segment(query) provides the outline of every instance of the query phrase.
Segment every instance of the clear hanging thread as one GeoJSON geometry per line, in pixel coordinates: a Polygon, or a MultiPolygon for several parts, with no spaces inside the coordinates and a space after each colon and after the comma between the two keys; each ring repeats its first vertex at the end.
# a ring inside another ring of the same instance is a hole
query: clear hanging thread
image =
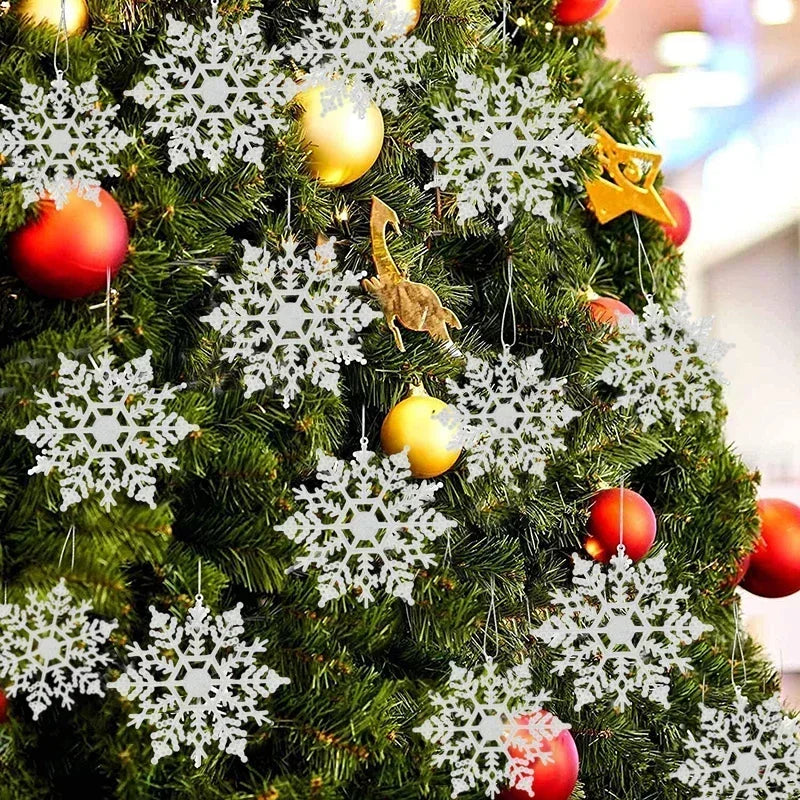
{"type": "Polygon", "coordinates": [[[507,292],[501,322],[501,342],[504,349],[509,349],[517,344],[517,333],[516,314],[513,299],[513,262],[509,255],[506,266],[507,292]],[[512,340],[508,344],[505,339],[505,329],[507,317],[510,312],[511,317],[512,327],[512,340]]]}
{"type": "Polygon", "coordinates": [[[76,534],[74,525],[72,525],[69,530],[62,546],[59,558],[58,565],[60,569],[68,545],[71,541],[71,558],[70,569],[73,570],[75,563],[75,544],[76,534]]]}

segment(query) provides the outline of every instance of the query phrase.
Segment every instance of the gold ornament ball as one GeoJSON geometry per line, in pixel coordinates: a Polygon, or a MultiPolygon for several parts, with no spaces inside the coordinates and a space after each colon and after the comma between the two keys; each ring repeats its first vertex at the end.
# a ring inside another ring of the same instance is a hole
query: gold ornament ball
{"type": "Polygon", "coordinates": [[[361,116],[349,99],[341,106],[323,113],[321,98],[322,87],[312,87],[299,93],[296,97],[303,110],[300,121],[305,146],[309,154],[308,164],[311,174],[326,186],[337,187],[349,184],[366,174],[378,158],[383,144],[384,134],[383,118],[380,109],[372,102],[365,115],[361,116]]]}
{"type": "Polygon", "coordinates": [[[395,0],[395,8],[398,13],[408,14],[410,19],[405,32],[407,34],[414,30],[420,21],[421,15],[421,0],[395,0]]]}
{"type": "MultiPolygon", "coordinates": [[[[61,23],[61,0],[22,0],[12,6],[12,11],[19,17],[26,18],[34,25],[46,22],[58,29],[61,23]]],[[[65,9],[66,30],[68,35],[81,34],[87,29],[89,22],[89,14],[86,0],[66,0],[65,9]]]]}
{"type": "Polygon", "coordinates": [[[593,19],[596,21],[602,21],[612,14],[621,1],[622,0],[608,0],[608,1],[593,19]]]}
{"type": "Polygon", "coordinates": [[[395,454],[407,447],[411,473],[418,478],[431,478],[441,475],[451,468],[461,454],[461,448],[451,449],[450,445],[455,429],[437,420],[436,415],[450,406],[437,398],[423,394],[409,396],[393,407],[384,420],[381,430],[381,441],[383,449],[387,454],[395,454]]]}

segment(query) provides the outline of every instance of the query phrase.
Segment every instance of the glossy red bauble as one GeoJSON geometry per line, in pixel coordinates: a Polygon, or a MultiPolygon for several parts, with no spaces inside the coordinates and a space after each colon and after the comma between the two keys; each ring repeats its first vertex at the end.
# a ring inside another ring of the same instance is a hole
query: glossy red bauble
{"type": "Polygon", "coordinates": [[[560,0],[555,7],[554,12],[554,17],[557,23],[561,25],[571,25],[583,23],[591,19],[599,13],[606,4],[608,0],[560,0]]]}
{"type": "Polygon", "coordinates": [[[617,325],[619,317],[633,315],[633,311],[625,304],[620,301],[613,298],[605,297],[597,297],[589,302],[588,306],[590,314],[596,323],[601,324],[617,325]]]}
{"type": "MultiPolygon", "coordinates": [[[[541,749],[553,757],[547,761],[537,758],[529,762],[534,775],[533,786],[534,794],[512,787],[505,788],[497,796],[497,800],[564,800],[568,800],[576,785],[579,772],[579,759],[575,742],[569,730],[565,730],[553,739],[544,742],[541,749]]],[[[509,746],[509,753],[512,758],[524,758],[525,754],[522,749],[509,746]]],[[[519,721],[521,726],[527,726],[527,716],[520,716],[519,721]]]]}
{"type": "Polygon", "coordinates": [[[7,697],[4,690],[0,686],[0,724],[4,724],[8,721],[7,702],[7,697]]]}
{"type": "Polygon", "coordinates": [[[758,501],[758,511],[761,522],[761,537],[750,559],[750,563],[740,585],[750,592],[763,597],[774,598],[788,596],[800,590],[800,507],[790,502],[780,499],[766,499],[758,501]]]}
{"type": "Polygon", "coordinates": [[[81,298],[105,289],[108,270],[113,278],[126,258],[129,239],[127,222],[121,208],[110,194],[101,189],[98,205],[73,193],[69,195],[66,204],[59,210],[49,198],[39,201],[36,216],[8,237],[8,255],[12,267],[21,280],[36,292],[47,297],[65,300],[81,298]]]}
{"type": "Polygon", "coordinates": [[[598,492],[593,499],[587,529],[588,535],[584,544],[586,551],[597,561],[607,563],[616,552],[621,538],[629,558],[636,562],[647,555],[655,540],[657,529],[656,518],[652,508],[642,496],[629,489],[612,488],[598,492]]]}
{"type": "Polygon", "coordinates": [[[678,247],[682,246],[689,236],[691,228],[691,213],[688,204],[676,191],[663,186],[659,193],[677,223],[673,226],[662,223],[661,226],[668,238],[678,247]]]}

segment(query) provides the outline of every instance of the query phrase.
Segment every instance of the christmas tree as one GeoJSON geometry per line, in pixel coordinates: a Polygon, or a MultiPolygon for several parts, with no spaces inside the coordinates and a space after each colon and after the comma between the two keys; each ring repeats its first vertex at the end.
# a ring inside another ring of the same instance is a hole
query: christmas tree
{"type": "Polygon", "coordinates": [[[649,148],[649,113],[631,69],[605,58],[599,2],[528,0],[410,0],[88,0],[24,0],[0,17],[0,258],[0,535],[3,602],[0,606],[0,798],[449,799],[795,798],[800,792],[800,749],[790,721],[774,699],[778,676],[739,626],[735,575],[758,536],[756,480],[725,442],[719,346],[681,300],[681,255],[669,234],[677,220],[660,195],[659,159],[649,148]]]}

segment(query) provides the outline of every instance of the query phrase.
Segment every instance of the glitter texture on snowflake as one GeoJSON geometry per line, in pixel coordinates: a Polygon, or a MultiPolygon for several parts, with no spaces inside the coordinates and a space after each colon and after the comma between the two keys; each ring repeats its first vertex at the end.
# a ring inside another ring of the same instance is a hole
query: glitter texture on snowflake
{"type": "Polygon", "coordinates": [[[100,176],[116,176],[120,173],[113,159],[134,139],[112,124],[117,116],[118,105],[101,105],[95,78],[73,86],[60,73],[47,88],[22,80],[21,107],[17,112],[0,104],[4,124],[0,129],[0,153],[4,158],[6,175],[11,179],[22,178],[23,201],[26,206],[48,194],[58,209],[63,207],[70,192],[75,191],[80,196],[99,204],[100,176]]]}
{"type": "Polygon", "coordinates": [[[574,554],[573,587],[571,591],[556,591],[550,604],[558,610],[532,632],[560,653],[553,666],[558,674],[575,673],[576,710],[610,694],[617,709],[624,709],[630,705],[630,694],[635,692],[667,708],[670,685],[669,673],[673,666],[686,673],[691,669],[689,660],[681,655],[681,649],[711,629],[684,608],[690,591],[681,585],[672,590],[666,585],[667,574],[662,554],[634,564],[621,546],[607,566],[574,554]]]}
{"type": "Polygon", "coordinates": [[[110,661],[110,655],[99,652],[117,625],[116,621],[105,621],[89,618],[90,604],[87,600],[76,604],[63,578],[43,599],[33,590],[27,592],[27,605],[0,604],[0,678],[8,682],[4,688],[8,696],[26,695],[34,720],[57,700],[66,709],[72,708],[75,694],[104,696],[101,680],[102,668],[110,661]]]}
{"type": "Polygon", "coordinates": [[[437,416],[454,431],[452,447],[466,447],[469,481],[495,471],[512,487],[516,488],[515,472],[522,472],[542,478],[549,454],[565,448],[556,431],[580,415],[562,400],[565,379],[543,379],[541,352],[521,360],[514,358],[506,347],[493,364],[467,354],[466,381],[462,388],[453,380],[448,381],[449,389],[456,399],[453,409],[448,408],[437,416]]]}
{"type": "Polygon", "coordinates": [[[202,595],[198,595],[183,622],[173,615],[159,612],[151,606],[150,636],[153,642],[145,647],[135,642],[126,649],[133,663],[110,686],[126,698],[138,704],[140,710],[133,714],[129,724],[138,728],[144,723],[152,726],[153,763],[179,750],[182,743],[191,747],[194,765],[198,768],[206,756],[206,747],[215,741],[221,750],[246,761],[247,723],[254,723],[260,727],[272,724],[268,714],[257,705],[290,681],[259,662],[258,656],[266,651],[266,640],[244,642],[241,605],[214,616],[204,603],[202,595]]]}
{"type": "Polygon", "coordinates": [[[418,82],[419,78],[414,71],[415,63],[432,50],[419,37],[404,35],[415,16],[413,10],[400,8],[397,0],[320,0],[318,19],[305,21],[306,36],[288,49],[289,54],[307,71],[304,81],[308,86],[322,86],[321,102],[324,113],[339,107],[348,99],[359,113],[365,115],[371,101],[387,111],[398,112],[399,85],[418,82]]]}
{"type": "Polygon", "coordinates": [[[311,491],[303,485],[295,490],[296,498],[305,504],[305,511],[297,512],[277,528],[294,542],[305,547],[306,553],[293,565],[292,570],[319,569],[317,582],[320,593],[320,606],[343,595],[352,587],[359,592],[358,599],[366,606],[375,600],[375,590],[380,588],[410,604],[414,603],[412,593],[417,570],[431,568],[436,562],[435,556],[425,549],[425,544],[444,534],[456,524],[429,506],[441,484],[430,481],[413,481],[406,451],[383,457],[367,450],[363,440],[362,446],[349,463],[320,452],[317,473],[319,488],[311,491]]]}
{"type": "Polygon", "coordinates": [[[60,478],[62,511],[95,493],[101,494],[101,502],[106,509],[116,504],[115,493],[125,491],[129,497],[155,507],[156,480],[153,473],[159,468],[169,471],[177,470],[177,458],[167,456],[167,447],[179,442],[197,428],[176,413],[167,411],[167,405],[184,386],[149,387],[153,377],[149,350],[144,355],[126,363],[119,369],[114,368],[112,356],[107,352],[87,366],[60,354],[59,381],[61,391],[53,396],[45,390],[36,393],[37,403],[48,412],[31,420],[25,428],[16,431],[40,449],[35,465],[28,474],[57,472],[60,478]]]}
{"type": "Polygon", "coordinates": [[[168,15],[167,41],[164,54],[152,53],[145,56],[145,63],[156,68],[155,73],[141,81],[127,93],[148,109],[155,108],[156,118],[146,124],[146,131],[154,136],[166,131],[169,135],[170,172],[202,155],[212,172],[218,171],[226,154],[231,153],[248,163],[263,167],[264,135],[267,128],[277,133],[286,130],[289,120],[276,114],[276,108],[287,103],[296,90],[295,84],[279,72],[277,63],[283,54],[276,48],[264,49],[257,13],[226,27],[219,15],[216,0],[211,1],[212,10],[202,29],[168,15]]]}
{"type": "Polygon", "coordinates": [[[800,744],[796,722],[782,711],[780,696],[775,696],[757,705],[752,704],[737,690],[735,714],[701,705],[701,738],[697,739],[690,731],[684,746],[692,754],[673,774],[674,778],[695,789],[694,796],[700,800],[787,800],[800,795],[800,744]]]}
{"type": "Polygon", "coordinates": [[[340,363],[364,363],[360,345],[352,337],[382,315],[353,293],[363,275],[336,271],[334,238],[303,256],[297,254],[297,242],[290,240],[285,242],[285,255],[275,256],[265,248],[254,247],[245,242],[241,280],[227,275],[220,279],[220,288],[229,298],[203,319],[222,335],[227,344],[221,351],[228,362],[243,361],[246,397],[259,390],[272,388],[282,395],[285,407],[301,392],[301,379],[306,378],[316,385],[339,395],[340,363]]]}
{"type": "Polygon", "coordinates": [[[614,358],[600,374],[599,380],[624,390],[614,408],[635,408],[645,430],[665,417],[679,429],[688,411],[712,412],[712,383],[725,383],[716,365],[729,347],[710,336],[712,319],[692,321],[686,299],[681,299],[666,311],[650,298],[641,317],[633,315],[621,316],[618,321],[618,335],[609,340],[608,351],[614,358]]]}
{"type": "Polygon", "coordinates": [[[577,182],[567,163],[595,142],[567,121],[575,104],[566,100],[552,101],[546,65],[538,71],[515,80],[508,67],[498,67],[493,81],[460,70],[456,81],[456,108],[438,107],[434,110],[444,129],[433,131],[417,146],[438,163],[438,170],[428,188],[457,191],[460,223],[464,222],[494,207],[501,233],[512,224],[516,210],[522,206],[529,213],[553,222],[552,207],[553,187],[556,182],[566,186],[577,182]]]}
{"type": "Polygon", "coordinates": [[[449,766],[452,783],[452,797],[483,786],[488,797],[494,797],[506,785],[535,797],[534,771],[530,762],[548,763],[554,756],[544,745],[570,727],[542,709],[550,698],[547,692],[532,693],[529,661],[502,671],[492,660],[488,660],[480,673],[451,664],[451,675],[447,691],[433,696],[434,715],[414,730],[439,747],[433,757],[434,766],[449,766]]]}

